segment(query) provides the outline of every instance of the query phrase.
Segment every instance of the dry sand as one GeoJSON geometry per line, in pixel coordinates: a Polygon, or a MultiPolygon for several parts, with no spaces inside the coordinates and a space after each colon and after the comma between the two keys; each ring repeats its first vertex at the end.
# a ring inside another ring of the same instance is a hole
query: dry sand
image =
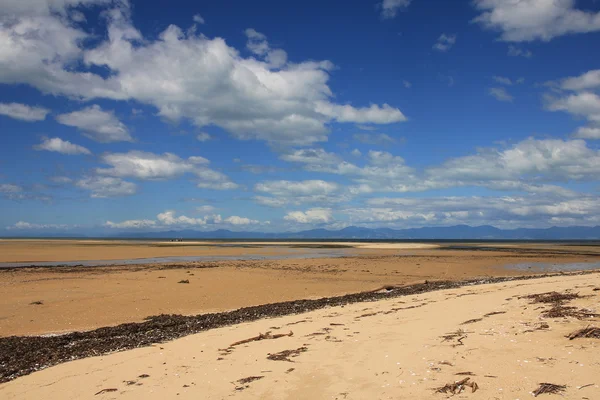
{"type": "MultiPolygon", "coordinates": [[[[600,311],[600,283],[600,273],[581,276],[564,276],[460,288],[372,302],[329,308],[298,315],[268,319],[199,333],[168,343],[62,364],[0,385],[0,398],[5,399],[197,399],[414,399],[449,398],[449,394],[434,393],[434,389],[467,377],[458,373],[471,373],[470,379],[478,384],[479,390],[472,394],[470,387],[456,398],[499,399],[528,399],[541,382],[565,385],[564,399],[600,399],[600,382],[599,339],[568,339],[564,336],[577,329],[600,322],[598,318],[582,321],[571,318],[542,318],[541,313],[552,306],[545,304],[534,304],[520,296],[552,291],[574,292],[586,297],[573,300],[566,305],[600,311]],[[242,344],[225,351],[231,344],[267,332],[294,335],[242,344]],[[268,360],[270,353],[302,349],[287,361],[268,360]],[[446,341],[441,337],[459,331],[459,336],[446,341]],[[239,380],[250,377],[261,377],[248,383],[239,380]],[[548,329],[538,329],[542,323],[547,323],[548,329]]],[[[550,394],[539,398],[552,398],[550,394]]]]}
{"type": "MultiPolygon", "coordinates": [[[[563,263],[572,262],[598,262],[598,257],[586,255],[551,255],[543,253],[522,254],[515,252],[427,250],[423,249],[401,250],[363,250],[360,256],[348,258],[313,259],[292,259],[272,261],[247,261],[161,265],[154,264],[133,266],[48,268],[0,270],[0,336],[53,333],[85,330],[128,322],[142,321],[145,317],[164,313],[189,315],[304,298],[317,298],[371,290],[386,285],[398,285],[437,279],[454,280],[485,276],[522,275],[523,271],[505,269],[504,265],[528,262],[563,263]],[[177,283],[187,279],[187,284],[177,283]]],[[[247,248],[228,248],[231,254],[246,254],[247,248]]],[[[112,252],[112,247],[98,246],[99,251],[112,252]]]]}

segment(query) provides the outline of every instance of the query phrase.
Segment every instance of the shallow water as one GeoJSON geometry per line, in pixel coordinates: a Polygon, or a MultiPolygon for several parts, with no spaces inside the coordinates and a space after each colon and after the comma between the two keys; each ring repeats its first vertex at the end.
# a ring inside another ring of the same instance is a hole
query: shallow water
{"type": "Polygon", "coordinates": [[[562,271],[572,271],[589,270],[600,269],[600,262],[584,263],[539,263],[534,262],[530,263],[522,263],[506,265],[505,264],[505,268],[526,271],[530,270],[541,271],[557,272],[562,271]]]}
{"type": "Polygon", "coordinates": [[[72,266],[98,266],[121,265],[133,265],[159,263],[198,262],[225,261],[248,260],[270,260],[293,259],[328,258],[334,258],[347,256],[351,255],[350,251],[342,249],[337,249],[333,251],[325,249],[286,249],[290,254],[266,255],[255,255],[217,256],[174,256],[146,258],[126,259],[100,260],[50,261],[52,262],[23,262],[19,263],[7,262],[0,263],[0,268],[31,267],[72,266]]]}

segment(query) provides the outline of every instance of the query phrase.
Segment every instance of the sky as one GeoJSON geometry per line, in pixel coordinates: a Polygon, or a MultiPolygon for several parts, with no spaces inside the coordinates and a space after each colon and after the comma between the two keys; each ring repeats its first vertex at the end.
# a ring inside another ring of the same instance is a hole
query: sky
{"type": "Polygon", "coordinates": [[[319,228],[338,229],[350,226],[401,228],[458,225],[491,225],[502,228],[600,225],[600,2],[592,0],[338,0],[297,2],[229,0],[210,1],[156,0],[0,0],[0,235],[97,234],[188,229],[281,232],[319,228]]]}

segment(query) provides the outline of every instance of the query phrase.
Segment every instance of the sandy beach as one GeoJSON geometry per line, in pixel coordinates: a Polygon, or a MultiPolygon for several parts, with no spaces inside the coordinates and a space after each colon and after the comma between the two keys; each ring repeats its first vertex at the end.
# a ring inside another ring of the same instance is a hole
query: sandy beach
{"type": "Polygon", "coordinates": [[[523,297],[553,291],[580,295],[561,304],[590,314],[600,311],[600,274],[565,276],[464,287],[322,309],[297,315],[266,319],[210,330],[162,344],[61,364],[0,385],[0,396],[5,399],[133,399],[196,398],[215,399],[231,398],[250,399],[423,399],[452,397],[452,393],[436,393],[436,389],[466,378],[477,384],[477,392],[467,385],[458,398],[503,399],[529,399],[541,382],[565,386],[562,397],[546,395],[542,398],[597,399],[600,392],[600,364],[597,359],[599,339],[589,338],[567,339],[565,335],[599,322],[598,316],[587,316],[581,320],[571,317],[544,317],[544,312],[556,307],[555,303],[545,303],[543,298],[527,298],[523,297]]]}
{"type": "Polygon", "coordinates": [[[244,398],[253,399],[420,399],[452,397],[451,389],[461,389],[460,398],[515,399],[530,398],[540,382],[557,384],[564,399],[598,399],[600,367],[597,357],[598,338],[565,338],[576,330],[600,325],[600,272],[576,273],[577,269],[598,267],[600,249],[596,246],[538,244],[459,244],[457,249],[438,244],[379,244],[372,246],[341,243],[328,247],[321,243],[193,243],[176,244],[149,242],[29,241],[2,241],[2,262],[102,260],[162,257],[226,255],[239,258],[272,255],[275,259],[204,261],[76,266],[57,266],[0,268],[0,382],[0,399],[11,399],[244,398]],[[556,291],[558,300],[538,301],[545,297],[527,296],[556,291]],[[447,384],[446,393],[435,392],[447,384]],[[467,378],[460,387],[451,385],[467,378]]]}
{"type": "MultiPolygon", "coordinates": [[[[86,330],[129,322],[139,322],[150,315],[169,314],[189,315],[229,310],[241,307],[301,299],[334,296],[371,290],[386,285],[400,285],[431,280],[458,280],[476,277],[509,276],[545,272],[535,267],[512,269],[505,266],[533,263],[548,265],[598,262],[597,247],[582,249],[575,247],[568,252],[535,248],[531,251],[493,251],[426,249],[350,249],[347,257],[240,261],[198,262],[104,266],[100,267],[64,267],[0,269],[0,289],[4,295],[0,299],[0,336],[56,333],[86,330]]],[[[47,253],[54,252],[67,261],[80,258],[91,251],[115,258],[156,255],[156,251],[167,251],[177,255],[189,253],[213,254],[219,251],[242,257],[252,254],[300,255],[314,251],[281,246],[233,247],[176,246],[164,247],[135,243],[82,245],[68,241],[16,241],[12,250],[5,240],[3,257],[23,261],[24,257],[48,259],[47,253]],[[13,256],[28,246],[32,246],[27,255],[13,256]]],[[[335,253],[340,249],[318,249],[335,253]]]]}

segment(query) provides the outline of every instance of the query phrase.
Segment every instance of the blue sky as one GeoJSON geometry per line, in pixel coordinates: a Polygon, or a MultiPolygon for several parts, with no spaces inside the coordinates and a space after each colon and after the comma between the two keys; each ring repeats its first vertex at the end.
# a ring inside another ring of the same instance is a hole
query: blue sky
{"type": "Polygon", "coordinates": [[[61,232],[95,234],[171,229],[285,231],[322,227],[336,229],[351,225],[399,228],[464,224],[490,224],[501,228],[600,225],[600,57],[600,3],[590,0],[485,0],[463,1],[419,0],[371,0],[315,2],[239,1],[31,0],[1,0],[0,19],[0,234],[12,236],[61,232]]]}

